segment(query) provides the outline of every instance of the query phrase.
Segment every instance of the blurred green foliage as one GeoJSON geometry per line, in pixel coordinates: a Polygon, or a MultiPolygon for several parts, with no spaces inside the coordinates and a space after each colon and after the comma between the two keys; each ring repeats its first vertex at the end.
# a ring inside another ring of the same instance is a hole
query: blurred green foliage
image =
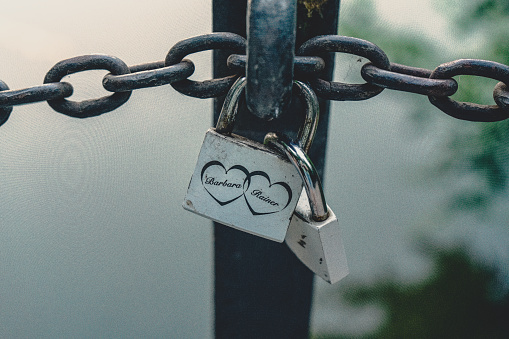
{"type": "Polygon", "coordinates": [[[438,55],[439,49],[432,42],[416,32],[411,32],[387,25],[383,20],[379,20],[373,0],[356,0],[347,14],[341,11],[339,23],[339,34],[346,36],[350,36],[370,41],[380,47],[387,55],[392,63],[399,63],[422,68],[433,67],[433,59],[428,59],[429,55],[438,55]]]}
{"type": "Polygon", "coordinates": [[[346,303],[357,307],[369,304],[381,305],[386,315],[385,319],[375,332],[350,337],[346,335],[317,335],[315,339],[375,338],[509,338],[509,324],[507,316],[509,312],[509,294],[504,294],[497,288],[499,275],[497,269],[474,261],[464,245],[445,249],[427,242],[420,242],[421,253],[432,260],[434,267],[433,273],[424,280],[410,284],[404,284],[391,276],[380,277],[374,284],[349,284],[341,295],[346,303]]]}
{"type": "MultiPolygon", "coordinates": [[[[341,300],[353,306],[379,305],[385,312],[385,319],[373,333],[351,336],[357,338],[509,338],[509,292],[498,287],[507,285],[501,283],[498,269],[474,260],[466,245],[444,248],[420,241],[421,254],[432,261],[434,270],[426,279],[406,285],[393,276],[381,275],[371,284],[356,282],[341,286],[341,300]]],[[[414,109],[414,123],[422,130],[437,125],[429,124],[430,119],[442,125],[447,122],[447,131],[435,158],[430,160],[423,170],[429,183],[436,182],[450,190],[448,201],[436,207],[450,217],[460,214],[469,213],[480,218],[489,217],[491,208],[502,198],[506,197],[509,177],[509,121],[491,123],[463,122],[446,116],[433,106],[423,107],[421,100],[414,109]]],[[[444,53],[439,45],[421,35],[384,24],[382,18],[377,17],[372,0],[357,0],[348,15],[343,15],[340,20],[340,34],[364,39],[374,42],[384,50],[392,62],[431,69],[443,62],[444,53]]],[[[509,65],[509,0],[474,0],[467,2],[453,1],[445,3],[435,0],[436,4],[449,19],[459,39],[475,35],[482,43],[472,46],[472,55],[478,52],[481,58],[509,65]]],[[[453,99],[484,104],[493,104],[490,98],[495,81],[469,76],[456,77],[460,89],[453,99]]],[[[313,338],[328,339],[351,338],[340,333],[333,335],[318,335],[313,338]]],[[[464,57],[452,51],[450,61],[464,57]]]]}
{"type": "MultiPolygon", "coordinates": [[[[417,102],[409,114],[419,131],[426,134],[426,126],[434,126],[430,121],[446,122],[450,125],[447,139],[443,140],[441,149],[422,171],[430,182],[449,183],[451,193],[448,201],[440,204],[443,214],[453,215],[458,212],[471,212],[480,217],[488,215],[494,202],[506,192],[509,173],[509,121],[483,123],[479,122],[464,122],[447,117],[431,104],[423,108],[422,101],[417,102]]],[[[354,8],[340,18],[339,34],[365,39],[375,43],[385,51],[391,62],[417,67],[432,69],[444,62],[466,57],[460,53],[445,52],[446,48],[439,43],[419,33],[386,24],[383,18],[378,17],[372,0],[358,0],[353,3],[354,8]]],[[[509,65],[509,0],[475,0],[467,2],[453,1],[444,3],[434,0],[440,10],[436,14],[446,16],[451,22],[452,31],[457,34],[456,39],[466,39],[475,34],[477,43],[466,43],[472,50],[469,55],[482,55],[481,59],[494,61],[509,65]]],[[[459,101],[493,105],[492,92],[497,81],[476,76],[458,76],[459,91],[451,97],[459,101]]]]}
{"type": "MultiPolygon", "coordinates": [[[[489,215],[490,207],[495,201],[506,193],[509,171],[509,121],[490,123],[475,123],[476,128],[468,129],[467,132],[451,131],[450,137],[443,152],[444,156],[439,166],[439,174],[451,177],[474,176],[476,184],[455,193],[446,206],[450,211],[470,211],[478,214],[489,215]]],[[[509,0],[474,0],[459,6],[451,6],[446,9],[452,13],[455,27],[459,28],[460,36],[465,38],[471,35],[476,35],[478,40],[483,42],[478,48],[480,53],[486,59],[509,65],[509,0]]],[[[459,94],[452,97],[457,100],[490,104],[491,89],[497,81],[486,81],[478,77],[461,77],[459,94]]]]}

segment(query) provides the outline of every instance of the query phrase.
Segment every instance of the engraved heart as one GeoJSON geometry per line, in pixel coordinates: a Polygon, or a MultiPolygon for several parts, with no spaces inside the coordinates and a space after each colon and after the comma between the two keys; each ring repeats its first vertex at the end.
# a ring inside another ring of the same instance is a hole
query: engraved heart
{"type": "Polygon", "coordinates": [[[212,198],[222,206],[226,205],[240,198],[244,193],[244,182],[249,175],[249,171],[241,165],[237,165],[233,166],[227,170],[221,162],[217,161],[210,161],[202,167],[201,176],[202,185],[212,198]]]}
{"type": "Polygon", "coordinates": [[[247,205],[253,215],[262,215],[276,213],[286,208],[292,199],[292,191],[289,185],[283,182],[271,183],[270,178],[265,172],[260,171],[256,171],[249,174],[246,179],[245,184],[246,189],[244,194],[247,205]]]}

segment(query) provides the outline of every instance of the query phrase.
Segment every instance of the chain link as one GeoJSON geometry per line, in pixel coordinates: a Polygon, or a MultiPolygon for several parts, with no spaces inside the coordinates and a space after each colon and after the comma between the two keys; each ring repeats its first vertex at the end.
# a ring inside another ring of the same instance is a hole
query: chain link
{"type": "MultiPolygon", "coordinates": [[[[239,76],[245,73],[246,62],[246,40],[241,36],[231,33],[212,33],[183,40],[174,45],[167,54],[165,60],[128,67],[122,60],[112,56],[96,54],[76,57],[59,62],[46,74],[43,85],[10,91],[8,85],[0,80],[0,126],[7,121],[14,106],[45,101],[56,111],[77,118],[93,117],[116,109],[128,100],[133,90],[169,84],[182,94],[199,98],[210,98],[224,95],[239,76]],[[223,78],[200,81],[187,79],[194,73],[195,67],[192,61],[183,58],[190,54],[214,49],[224,49],[231,53],[227,63],[233,74],[223,78]],[[110,72],[103,78],[102,86],[113,94],[105,97],[77,102],[65,99],[73,94],[73,85],[60,80],[65,76],[73,73],[104,68],[110,72]]],[[[492,122],[509,118],[509,66],[491,61],[471,59],[462,59],[440,65],[434,70],[430,70],[391,63],[385,53],[373,43],[360,39],[336,35],[323,35],[308,40],[298,49],[294,65],[296,78],[307,81],[321,98],[332,100],[366,100],[379,94],[384,88],[420,94],[428,96],[431,103],[450,116],[464,120],[492,122]],[[320,76],[325,64],[323,56],[330,52],[351,54],[370,60],[361,69],[361,76],[367,82],[363,84],[348,84],[323,80],[320,76]],[[490,78],[500,81],[493,90],[495,105],[483,105],[455,101],[449,97],[458,91],[458,83],[452,78],[459,75],[470,75],[490,78]]]]}
{"type": "Polygon", "coordinates": [[[107,74],[103,80],[103,87],[107,90],[113,92],[120,92],[131,91],[136,89],[159,86],[186,79],[194,73],[195,67],[193,62],[187,59],[183,59],[180,63],[166,67],[163,61],[133,66],[129,68],[130,74],[119,75],[107,74]]]}
{"type": "Polygon", "coordinates": [[[364,80],[370,83],[384,88],[426,95],[428,96],[433,95],[437,96],[452,95],[458,90],[458,83],[453,79],[428,79],[432,72],[425,69],[415,68],[391,63],[390,70],[383,70],[370,63],[363,65],[361,71],[361,75],[364,80]]]}
{"type": "Polygon", "coordinates": [[[9,105],[12,110],[12,105],[19,105],[44,101],[68,97],[72,95],[73,91],[72,85],[66,82],[55,82],[18,90],[5,90],[1,92],[0,101],[0,107],[9,105]]]}
{"type": "MultiPolygon", "coordinates": [[[[356,38],[334,35],[325,35],[312,38],[304,43],[299,49],[297,55],[319,55],[328,52],[336,52],[352,54],[366,58],[371,61],[374,65],[384,70],[388,70],[390,66],[389,60],[385,53],[376,45],[368,41],[356,38]]],[[[360,84],[348,84],[324,80],[318,77],[315,77],[308,80],[313,88],[319,96],[328,100],[349,101],[365,100],[378,95],[384,88],[370,83],[360,84]]]]}
{"type": "MultiPolygon", "coordinates": [[[[234,53],[245,53],[246,45],[246,40],[242,37],[233,33],[213,33],[183,40],[179,42],[171,48],[166,57],[165,61],[165,65],[170,66],[182,61],[184,57],[190,54],[207,50],[222,49],[228,50],[234,53]]],[[[223,78],[202,81],[184,80],[172,83],[171,86],[181,93],[190,96],[200,98],[207,98],[225,95],[238,77],[237,73],[223,78]]]]}
{"type": "MultiPolygon", "coordinates": [[[[13,109],[12,105],[4,106],[0,105],[0,126],[7,121],[13,109]]],[[[1,79],[0,82],[0,94],[7,92],[10,88],[1,79]]]]}
{"type": "MultiPolygon", "coordinates": [[[[110,71],[114,75],[126,74],[130,72],[128,67],[124,62],[117,58],[112,56],[98,54],[88,55],[75,57],[58,62],[46,75],[44,81],[45,84],[58,82],[65,76],[82,71],[89,70],[105,69],[110,71]]],[[[113,110],[124,104],[130,97],[132,91],[115,93],[109,96],[90,100],[85,100],[80,102],[72,101],[62,98],[52,99],[48,100],[48,104],[56,111],[69,116],[79,118],[85,118],[99,115],[113,110]]]]}
{"type": "MultiPolygon", "coordinates": [[[[509,118],[509,110],[507,106],[489,105],[481,105],[472,103],[458,102],[445,96],[429,96],[430,102],[448,115],[464,120],[490,122],[499,121],[509,118]]],[[[496,62],[490,61],[471,59],[462,59],[440,65],[434,70],[430,76],[433,79],[443,79],[458,75],[469,75],[480,76],[493,79],[498,80],[505,84],[509,83],[509,66],[504,65],[496,62]]]]}
{"type": "Polygon", "coordinates": [[[507,85],[502,82],[500,82],[495,86],[493,94],[494,98],[494,99],[498,106],[505,108],[507,110],[509,110],[509,90],[507,86],[507,85]]]}

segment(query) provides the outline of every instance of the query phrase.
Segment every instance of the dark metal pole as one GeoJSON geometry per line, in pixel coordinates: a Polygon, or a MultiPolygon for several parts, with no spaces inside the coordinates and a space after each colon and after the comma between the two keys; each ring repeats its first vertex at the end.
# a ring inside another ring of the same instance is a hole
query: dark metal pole
{"type": "MultiPolygon", "coordinates": [[[[309,337],[309,322],[312,297],[313,275],[295,256],[286,245],[263,239],[216,223],[214,232],[215,242],[215,338],[287,338],[296,339],[309,337]]],[[[336,34],[340,0],[299,1],[297,16],[297,47],[311,37],[324,34],[336,34]],[[303,3],[308,3],[308,7],[314,4],[315,8],[307,9],[303,3]]],[[[268,131],[276,131],[295,136],[304,116],[302,105],[294,98],[289,108],[278,119],[268,122],[258,118],[247,111],[244,103],[240,108],[234,132],[260,142],[268,131]]],[[[236,33],[246,37],[246,1],[236,0],[213,0],[213,30],[236,33]]],[[[316,137],[310,152],[310,156],[322,177],[324,168],[329,110],[329,103],[321,99],[321,115],[316,137]]],[[[219,50],[214,52],[214,76],[223,76],[229,73],[225,60],[231,52],[219,50]]],[[[332,75],[332,55],[328,54],[321,57],[326,58],[328,67],[321,77],[330,79],[332,75]]],[[[223,98],[217,98],[214,103],[214,121],[217,121],[223,98]]]]}

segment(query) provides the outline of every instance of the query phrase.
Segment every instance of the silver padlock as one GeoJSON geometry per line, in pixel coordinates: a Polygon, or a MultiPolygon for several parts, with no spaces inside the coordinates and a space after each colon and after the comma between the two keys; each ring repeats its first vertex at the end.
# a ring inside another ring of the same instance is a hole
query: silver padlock
{"type": "Polygon", "coordinates": [[[297,169],[304,183],[304,187],[286,235],[285,242],[301,261],[316,274],[328,282],[332,284],[344,278],[349,272],[338,219],[326,203],[320,179],[314,166],[303,149],[283,136],[270,133],[265,138],[265,143],[277,149],[288,157],[297,169]]]}
{"type": "MultiPolygon", "coordinates": [[[[232,133],[237,111],[237,103],[246,83],[245,78],[240,78],[232,87],[226,97],[216,128],[212,128],[207,131],[183,205],[185,209],[229,226],[268,239],[279,242],[284,240],[288,227],[302,190],[302,181],[297,170],[286,158],[265,145],[232,133]]],[[[299,144],[306,149],[310,147],[315,133],[318,120],[319,106],[316,96],[310,87],[300,82],[295,82],[294,86],[298,89],[307,106],[305,121],[297,136],[299,144]]]]}

